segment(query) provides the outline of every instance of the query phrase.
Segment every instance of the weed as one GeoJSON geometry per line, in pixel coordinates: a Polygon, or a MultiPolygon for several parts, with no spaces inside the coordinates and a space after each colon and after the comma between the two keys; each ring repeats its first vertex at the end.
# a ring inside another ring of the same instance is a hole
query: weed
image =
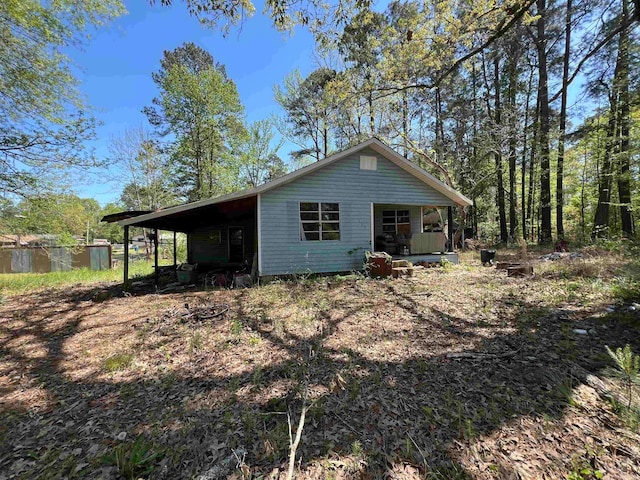
{"type": "Polygon", "coordinates": [[[443,256],[440,262],[441,266],[445,272],[449,272],[453,269],[453,265],[455,265],[443,256]]]}
{"type": "Polygon", "coordinates": [[[243,329],[243,325],[242,324],[239,320],[235,319],[231,322],[230,332],[231,330],[232,335],[238,336],[242,333],[243,329]]]}
{"type": "Polygon", "coordinates": [[[235,392],[239,389],[240,385],[240,380],[238,377],[234,377],[230,379],[228,384],[228,388],[230,392],[235,392]]]}
{"type": "Polygon", "coordinates": [[[574,407],[578,406],[578,402],[574,399],[573,394],[573,387],[572,383],[570,379],[565,379],[555,387],[555,393],[559,399],[565,402],[569,405],[574,407]]]}
{"type": "Polygon", "coordinates": [[[189,342],[189,349],[190,353],[194,353],[194,352],[202,349],[203,343],[203,337],[201,333],[200,332],[196,332],[190,337],[189,342]]]}
{"type": "Polygon", "coordinates": [[[612,283],[610,289],[612,295],[616,298],[626,302],[630,301],[634,301],[640,298],[640,280],[636,278],[624,277],[616,277],[612,283]]]}
{"type": "Polygon", "coordinates": [[[251,383],[257,386],[258,385],[262,382],[263,378],[263,370],[261,365],[257,365],[254,370],[251,376],[251,383]]]}
{"type": "Polygon", "coordinates": [[[640,356],[634,354],[629,344],[627,344],[624,349],[618,348],[613,352],[607,345],[605,348],[610,357],[614,360],[617,369],[616,374],[621,377],[626,387],[627,391],[628,405],[627,407],[630,411],[632,402],[632,388],[634,383],[637,383],[640,378],[640,356]]]}
{"type": "Polygon", "coordinates": [[[155,462],[162,457],[162,453],[154,451],[152,445],[141,436],[132,443],[124,443],[116,446],[112,452],[104,457],[104,464],[116,466],[121,475],[128,480],[134,480],[140,477],[149,475],[153,470],[155,462]]]}
{"type": "Polygon", "coordinates": [[[128,383],[125,383],[120,386],[119,393],[119,397],[124,400],[133,397],[135,394],[135,389],[132,385],[128,383]]]}
{"type": "Polygon", "coordinates": [[[352,443],[351,448],[351,454],[356,457],[360,457],[363,453],[364,449],[362,443],[358,440],[356,440],[352,443]]]}
{"type": "Polygon", "coordinates": [[[640,429],[640,412],[633,408],[630,409],[625,405],[621,403],[613,397],[608,400],[611,406],[613,412],[621,418],[627,426],[633,431],[637,433],[640,429]]]}
{"type": "Polygon", "coordinates": [[[171,353],[169,349],[166,345],[163,345],[160,349],[160,350],[163,355],[166,362],[169,363],[171,360],[171,353]]]}
{"type": "Polygon", "coordinates": [[[604,478],[604,473],[596,468],[586,458],[575,456],[571,458],[572,469],[567,476],[567,480],[595,480],[604,478]]]}
{"type": "Polygon", "coordinates": [[[251,412],[243,412],[241,415],[241,420],[243,424],[246,433],[250,435],[253,433],[257,425],[256,415],[251,412]]]}
{"type": "Polygon", "coordinates": [[[462,466],[458,464],[449,464],[451,465],[446,465],[435,468],[429,471],[425,477],[429,480],[469,480],[472,478],[470,476],[462,466]]]}
{"type": "MultiPolygon", "coordinates": [[[[4,296],[30,292],[38,289],[83,283],[89,283],[113,281],[122,281],[123,275],[123,266],[111,269],[95,271],[88,269],[76,269],[68,271],[41,273],[20,273],[0,274],[0,291],[4,296]]],[[[149,275],[153,272],[153,262],[140,261],[129,263],[131,278],[149,275]]]]}
{"type": "Polygon", "coordinates": [[[357,399],[360,394],[361,390],[361,388],[360,381],[356,378],[352,378],[348,385],[349,397],[350,400],[353,401],[357,399]]]}
{"type": "Polygon", "coordinates": [[[287,422],[280,421],[276,421],[275,425],[273,425],[264,433],[263,440],[264,451],[266,456],[272,461],[279,461],[286,455],[289,449],[289,428],[287,422]]]}
{"type": "Polygon", "coordinates": [[[131,364],[133,360],[133,354],[127,353],[119,353],[107,358],[104,363],[105,368],[107,372],[111,373],[128,368],[131,364]]]}
{"type": "Polygon", "coordinates": [[[281,319],[275,319],[273,325],[273,332],[276,337],[280,338],[284,338],[284,337],[286,333],[285,322],[281,319]]]}
{"type": "Polygon", "coordinates": [[[381,385],[382,381],[382,375],[380,369],[376,369],[372,374],[370,378],[371,382],[375,385],[381,385]]]}
{"type": "Polygon", "coordinates": [[[255,346],[259,345],[262,341],[261,337],[257,335],[252,335],[249,339],[249,345],[254,346],[255,346]]]}

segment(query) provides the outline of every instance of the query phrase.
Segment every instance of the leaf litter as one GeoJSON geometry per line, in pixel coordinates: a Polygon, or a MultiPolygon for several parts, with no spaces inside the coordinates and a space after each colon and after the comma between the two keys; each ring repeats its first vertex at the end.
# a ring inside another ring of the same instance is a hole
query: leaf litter
{"type": "Polygon", "coordinates": [[[357,275],[275,282],[259,288],[124,296],[116,295],[96,305],[91,292],[106,286],[79,286],[64,290],[45,290],[8,298],[0,310],[0,415],[0,478],[121,478],[124,471],[138,472],[142,478],[192,478],[216,471],[218,478],[285,478],[289,444],[287,413],[295,423],[301,407],[301,390],[305,384],[314,403],[308,413],[298,457],[298,478],[565,478],[575,472],[586,478],[634,478],[640,475],[640,441],[636,428],[624,422],[610,399],[623,394],[618,383],[604,374],[609,364],[603,346],[629,343],[640,352],[637,312],[623,308],[605,310],[616,301],[607,285],[623,262],[620,257],[577,258],[573,267],[564,261],[537,265],[535,277],[515,279],[468,256],[460,266],[443,269],[417,269],[413,279],[373,280],[357,275]],[[125,460],[112,461],[117,450],[125,460]],[[576,335],[574,329],[586,330],[588,335],[576,335]]]}

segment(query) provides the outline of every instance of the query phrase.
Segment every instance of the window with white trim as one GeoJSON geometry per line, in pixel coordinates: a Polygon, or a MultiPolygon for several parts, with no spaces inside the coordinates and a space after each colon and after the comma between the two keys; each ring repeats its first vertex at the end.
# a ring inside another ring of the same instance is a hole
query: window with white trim
{"type": "Polygon", "coordinates": [[[300,240],[305,241],[340,240],[340,212],[338,203],[310,202],[300,202],[300,240]]]}
{"type": "Polygon", "coordinates": [[[383,233],[389,233],[396,234],[400,233],[407,234],[411,233],[409,210],[383,210],[382,215],[383,233]]]}

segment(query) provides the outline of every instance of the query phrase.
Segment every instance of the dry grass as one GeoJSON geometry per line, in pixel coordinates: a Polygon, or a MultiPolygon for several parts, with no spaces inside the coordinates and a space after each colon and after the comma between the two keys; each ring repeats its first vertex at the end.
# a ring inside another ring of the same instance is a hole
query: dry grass
{"type": "MultiPolygon", "coordinates": [[[[625,271],[627,259],[604,255],[564,264],[536,264],[536,276],[526,279],[507,278],[505,272],[483,267],[471,253],[456,268],[419,270],[413,280],[371,280],[360,276],[308,279],[297,282],[277,282],[259,288],[113,298],[99,304],[91,302],[92,287],[41,291],[7,298],[0,311],[0,474],[22,478],[119,478],[119,471],[149,472],[149,478],[192,478],[244,451],[244,463],[253,478],[282,476],[289,442],[286,412],[300,411],[299,388],[305,381],[315,402],[309,413],[299,454],[301,478],[564,478],[573,472],[601,470],[611,478],[632,478],[640,473],[640,443],[636,434],[584,380],[588,372],[600,375],[608,362],[603,346],[630,343],[638,353],[640,345],[635,313],[604,311],[615,300],[612,282],[625,271]],[[186,305],[225,303],[231,307],[227,316],[208,321],[192,321],[172,314],[186,305]],[[576,327],[592,332],[586,336],[573,333],[576,327]],[[152,460],[136,467],[137,456],[152,460]]],[[[243,478],[235,458],[225,475],[243,478]]]]}

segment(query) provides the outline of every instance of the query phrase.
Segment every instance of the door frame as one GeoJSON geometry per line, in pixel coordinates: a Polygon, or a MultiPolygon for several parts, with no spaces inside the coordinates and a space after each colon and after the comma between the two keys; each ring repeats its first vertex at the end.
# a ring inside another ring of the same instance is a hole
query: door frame
{"type": "Polygon", "coordinates": [[[245,240],[244,236],[245,232],[245,227],[239,225],[237,226],[228,226],[227,229],[228,251],[228,260],[230,264],[232,262],[231,255],[231,229],[238,229],[242,230],[242,258],[239,263],[246,261],[245,254],[245,240]]]}

